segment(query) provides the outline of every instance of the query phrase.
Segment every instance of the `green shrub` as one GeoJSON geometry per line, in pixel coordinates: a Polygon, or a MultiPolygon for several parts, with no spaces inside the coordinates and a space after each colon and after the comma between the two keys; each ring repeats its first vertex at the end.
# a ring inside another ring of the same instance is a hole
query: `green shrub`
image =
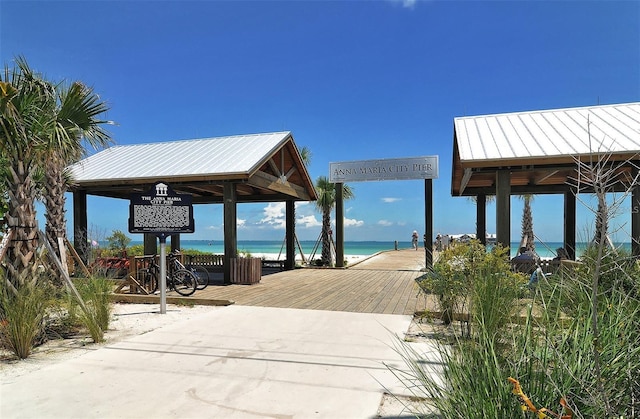
{"type": "MultiPolygon", "coordinates": [[[[472,333],[466,338],[438,342],[438,353],[443,365],[424,362],[419,355],[407,349],[400,350],[409,368],[392,369],[415,395],[424,398],[445,418],[478,417],[522,418],[523,413],[507,379],[513,377],[519,380],[523,390],[537,408],[546,408],[556,412],[563,411],[558,402],[563,398],[574,413],[573,418],[636,417],[640,409],[640,303],[631,291],[638,283],[638,266],[605,254],[598,270],[594,260],[585,260],[582,266],[543,278],[535,292],[526,302],[527,309],[521,321],[512,322],[508,319],[520,305],[517,299],[519,284],[497,254],[478,260],[476,271],[456,269],[455,273],[466,272],[465,294],[456,295],[458,299],[468,300],[472,333]],[[599,292],[596,300],[592,291],[594,272],[601,272],[599,292]]],[[[454,287],[461,282],[430,283],[429,286],[454,287]]],[[[466,266],[460,256],[466,253],[458,249],[456,266],[466,266]]]]}
{"type": "Polygon", "coordinates": [[[110,296],[112,289],[111,283],[106,279],[102,278],[76,279],[75,285],[84,303],[84,309],[77,300],[74,295],[70,295],[72,303],[70,309],[72,316],[76,316],[88,330],[94,342],[102,342],[104,339],[104,332],[108,329],[112,308],[112,304],[110,300],[110,296]]]}
{"type": "MultiPolygon", "coordinates": [[[[513,298],[521,283],[522,279],[519,275],[510,272],[507,253],[508,249],[498,246],[488,253],[484,246],[477,240],[469,243],[461,243],[444,250],[434,264],[433,269],[425,274],[418,282],[422,291],[437,295],[443,322],[448,325],[456,314],[471,313],[471,307],[479,305],[489,310],[498,299],[504,296],[508,300],[513,298]],[[493,289],[502,290],[498,295],[493,295],[493,289]]],[[[494,315],[499,313],[494,310],[494,315]]]]}
{"type": "Polygon", "coordinates": [[[21,359],[27,358],[30,354],[35,343],[44,330],[44,319],[50,301],[48,297],[48,284],[43,279],[25,283],[16,289],[5,281],[4,277],[0,274],[0,344],[21,359]]]}

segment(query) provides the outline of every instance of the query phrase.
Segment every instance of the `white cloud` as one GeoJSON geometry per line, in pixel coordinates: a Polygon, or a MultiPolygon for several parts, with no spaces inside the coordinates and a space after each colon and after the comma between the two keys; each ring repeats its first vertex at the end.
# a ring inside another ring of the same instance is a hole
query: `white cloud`
{"type": "Polygon", "coordinates": [[[364,225],[364,221],[360,220],[351,219],[345,218],[344,221],[344,226],[347,227],[359,227],[363,225],[364,225]]]}
{"type": "Polygon", "coordinates": [[[392,3],[401,4],[403,8],[413,9],[417,3],[418,0],[388,0],[391,1],[392,3]]]}
{"type": "Polygon", "coordinates": [[[285,229],[286,225],[286,202],[279,202],[277,203],[269,203],[263,210],[263,218],[258,222],[261,224],[266,224],[274,227],[277,229],[285,229]]]}
{"type": "Polygon", "coordinates": [[[237,228],[241,228],[245,227],[246,221],[247,220],[243,219],[237,218],[237,228]]]}
{"type": "Polygon", "coordinates": [[[401,200],[401,198],[391,197],[386,197],[381,200],[385,203],[393,203],[401,200]]]}
{"type": "Polygon", "coordinates": [[[313,215],[309,215],[307,216],[299,217],[296,223],[297,227],[308,228],[321,227],[322,223],[316,219],[317,218],[313,215]]]}
{"type": "Polygon", "coordinates": [[[376,223],[379,225],[386,227],[392,226],[394,223],[390,221],[386,220],[380,220],[376,223]]]}

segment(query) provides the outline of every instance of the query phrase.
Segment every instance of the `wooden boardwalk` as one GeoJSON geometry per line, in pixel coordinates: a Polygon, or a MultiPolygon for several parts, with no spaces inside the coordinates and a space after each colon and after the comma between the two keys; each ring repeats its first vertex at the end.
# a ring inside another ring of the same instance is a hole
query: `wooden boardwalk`
{"type": "MultiPolygon", "coordinates": [[[[190,303],[200,305],[227,305],[232,304],[252,306],[371,313],[383,314],[412,315],[425,312],[435,316],[440,315],[435,296],[422,293],[418,288],[416,279],[422,276],[425,263],[424,249],[412,250],[406,249],[398,251],[385,251],[345,269],[305,268],[263,275],[259,283],[251,285],[210,285],[204,290],[197,291],[190,297],[181,297],[174,291],[167,292],[167,302],[177,304],[190,303]]],[[[112,294],[113,301],[122,302],[159,304],[159,295],[125,294],[112,294]]],[[[463,319],[469,317],[467,313],[455,314],[463,319]]],[[[435,254],[433,258],[437,260],[439,255],[435,254]]]]}
{"type": "Polygon", "coordinates": [[[425,266],[423,249],[383,252],[365,261],[346,269],[304,268],[276,273],[263,276],[260,283],[252,285],[209,286],[193,295],[199,299],[222,300],[230,300],[240,305],[305,309],[411,315],[418,311],[433,310],[433,304],[419,291],[415,280],[423,274],[420,270],[425,266]]]}

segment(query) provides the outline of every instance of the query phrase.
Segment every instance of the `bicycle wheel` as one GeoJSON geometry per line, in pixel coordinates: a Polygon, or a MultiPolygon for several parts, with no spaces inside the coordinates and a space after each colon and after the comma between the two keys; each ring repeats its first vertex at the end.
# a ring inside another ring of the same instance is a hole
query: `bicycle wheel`
{"type": "Polygon", "coordinates": [[[156,292],[158,288],[158,278],[156,273],[154,270],[147,268],[138,270],[137,277],[140,283],[150,295],[156,292]]]}
{"type": "Polygon", "coordinates": [[[201,290],[205,289],[208,285],[209,277],[209,273],[207,269],[203,267],[199,266],[192,265],[187,268],[195,275],[197,283],[196,289],[201,290]]]}
{"type": "Polygon", "coordinates": [[[172,280],[174,289],[180,294],[184,296],[188,296],[194,293],[196,289],[197,283],[196,277],[191,271],[184,269],[180,269],[173,273],[171,280],[172,280]]]}

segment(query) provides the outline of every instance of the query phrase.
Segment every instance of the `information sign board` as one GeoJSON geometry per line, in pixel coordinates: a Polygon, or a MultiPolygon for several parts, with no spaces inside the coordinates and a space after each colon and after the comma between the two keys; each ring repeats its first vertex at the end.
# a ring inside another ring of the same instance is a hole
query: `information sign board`
{"type": "Polygon", "coordinates": [[[388,159],[353,161],[330,163],[330,173],[329,180],[333,183],[340,183],[360,181],[401,180],[428,179],[433,179],[438,178],[438,156],[423,156],[410,158],[388,159]]]}
{"type": "Polygon", "coordinates": [[[177,234],[194,232],[194,223],[192,201],[192,195],[175,193],[169,185],[163,182],[158,182],[148,192],[140,194],[131,194],[129,212],[129,233],[177,234]]]}

